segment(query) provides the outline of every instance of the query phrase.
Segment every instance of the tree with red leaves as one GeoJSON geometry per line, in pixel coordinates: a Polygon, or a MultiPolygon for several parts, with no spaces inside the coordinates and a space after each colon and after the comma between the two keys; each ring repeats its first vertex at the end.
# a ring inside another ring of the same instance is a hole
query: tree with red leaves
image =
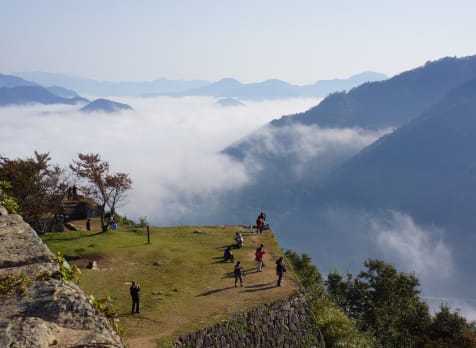
{"type": "Polygon", "coordinates": [[[77,177],[84,181],[84,185],[79,188],[85,194],[96,200],[99,205],[101,214],[101,226],[103,232],[107,231],[110,221],[106,217],[106,206],[113,215],[118,204],[126,198],[126,192],[132,187],[132,181],[127,173],[110,173],[110,167],[108,162],[102,160],[99,154],[80,154],[78,156],[79,160],[73,162],[70,168],[77,177]]]}

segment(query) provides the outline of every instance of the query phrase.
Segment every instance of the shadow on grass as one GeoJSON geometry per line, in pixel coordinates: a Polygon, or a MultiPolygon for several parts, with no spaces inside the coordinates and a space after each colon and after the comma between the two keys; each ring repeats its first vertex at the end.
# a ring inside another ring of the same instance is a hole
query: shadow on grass
{"type": "MultiPolygon", "coordinates": [[[[233,278],[235,277],[234,272],[235,271],[232,271],[227,273],[220,279],[233,278]]],[[[243,270],[243,276],[250,275],[248,274],[259,273],[257,272],[259,271],[251,269],[253,270],[243,270]]],[[[228,263],[231,265],[233,265],[233,263],[228,263]]],[[[217,261],[216,263],[218,263],[217,261]]],[[[222,261],[221,263],[223,263],[222,261]]]]}
{"type": "Polygon", "coordinates": [[[276,285],[270,285],[275,283],[273,282],[265,284],[260,284],[249,286],[245,286],[245,290],[239,292],[246,293],[250,293],[259,291],[263,291],[272,289],[276,287],[276,285]]]}
{"type": "Polygon", "coordinates": [[[229,261],[231,260],[226,261],[225,262],[223,257],[219,257],[220,260],[218,260],[210,263],[213,264],[225,264],[234,265],[234,261],[229,261]]]}
{"type": "Polygon", "coordinates": [[[151,318],[146,317],[141,313],[133,313],[127,312],[125,313],[118,314],[118,317],[134,317],[138,319],[150,321],[160,324],[162,322],[151,318]]]}
{"type": "Polygon", "coordinates": [[[275,283],[276,282],[267,282],[269,283],[265,283],[250,285],[244,287],[246,288],[261,288],[269,286],[275,283]]]}
{"type": "Polygon", "coordinates": [[[127,248],[140,246],[149,245],[153,245],[151,244],[153,243],[149,244],[146,242],[145,243],[135,244],[132,245],[131,243],[131,245],[119,246],[116,248],[127,248]]]}
{"type": "Polygon", "coordinates": [[[229,289],[233,289],[234,287],[235,286],[231,286],[220,289],[210,290],[206,292],[202,293],[196,296],[199,297],[200,297],[212,295],[229,289]]]}
{"type": "Polygon", "coordinates": [[[72,241],[85,238],[93,237],[97,235],[99,235],[105,233],[101,231],[91,234],[85,234],[87,233],[82,234],[82,231],[78,231],[81,233],[77,236],[70,236],[72,237],[53,239],[52,237],[51,241],[72,241]]]}

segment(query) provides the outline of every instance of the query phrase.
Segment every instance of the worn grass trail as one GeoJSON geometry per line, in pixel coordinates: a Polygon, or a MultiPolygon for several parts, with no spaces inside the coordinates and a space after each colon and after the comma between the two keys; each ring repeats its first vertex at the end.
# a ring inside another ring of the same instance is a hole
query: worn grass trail
{"type": "MultiPolygon", "coordinates": [[[[60,250],[71,260],[70,264],[77,264],[81,269],[80,288],[97,297],[111,295],[117,298],[117,306],[124,331],[123,335],[130,347],[156,347],[158,341],[165,345],[171,342],[173,337],[212,325],[237,313],[263,303],[268,303],[287,296],[297,289],[298,285],[290,271],[286,273],[283,287],[276,287],[275,260],[283,254],[271,231],[266,231],[260,236],[248,229],[236,226],[208,227],[198,227],[188,226],[150,229],[151,244],[147,244],[146,229],[120,227],[118,231],[98,232],[93,221],[93,232],[84,231],[68,232],[46,235],[44,240],[54,252],[60,250]],[[232,249],[236,261],[240,260],[245,270],[244,287],[234,287],[233,262],[223,263],[223,247],[234,244],[233,237],[238,230],[244,235],[245,243],[243,249],[232,249]],[[130,314],[131,304],[129,288],[132,279],[141,285],[140,314],[130,314]],[[263,242],[268,253],[264,256],[265,266],[262,272],[256,272],[255,249],[263,242]],[[99,270],[85,269],[86,264],[94,259],[97,263],[99,270]]],[[[84,226],[84,222],[78,222],[77,226],[84,226]]]]}

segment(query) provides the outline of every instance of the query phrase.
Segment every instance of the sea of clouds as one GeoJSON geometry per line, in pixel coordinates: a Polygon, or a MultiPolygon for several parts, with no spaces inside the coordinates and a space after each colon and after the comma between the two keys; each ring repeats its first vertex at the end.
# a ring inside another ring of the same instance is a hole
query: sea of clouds
{"type": "Polygon", "coordinates": [[[0,155],[12,158],[32,156],[34,151],[49,152],[53,162],[65,168],[81,153],[98,153],[110,163],[112,172],[128,172],[134,183],[127,202],[119,212],[135,219],[146,216],[150,222],[162,225],[177,223],[177,217],[186,217],[194,208],[195,202],[229,189],[236,189],[248,182],[250,178],[244,165],[232,160],[219,152],[227,146],[280,116],[304,111],[318,103],[319,99],[291,99],[255,102],[246,102],[245,106],[223,107],[217,104],[214,98],[200,97],[174,98],[163,97],[159,98],[125,98],[118,101],[131,105],[135,110],[111,114],[78,112],[80,106],[58,105],[38,105],[0,108],[0,155]]]}
{"type": "MultiPolygon", "coordinates": [[[[79,153],[99,153],[103,159],[109,161],[112,171],[129,173],[134,185],[124,205],[119,209],[120,213],[134,219],[145,217],[153,224],[163,226],[169,225],[202,223],[198,217],[214,215],[207,210],[220,205],[219,197],[225,192],[250,185],[262,169],[259,165],[252,166],[260,156],[282,156],[292,158],[288,170],[298,180],[306,171],[313,170],[316,174],[351,156],[392,130],[367,131],[360,129],[321,129],[317,126],[269,127],[261,128],[276,118],[305,111],[318,103],[318,99],[292,99],[265,101],[245,101],[245,106],[223,107],[216,103],[216,99],[207,97],[195,97],[177,98],[162,97],[158,98],[125,98],[116,100],[131,105],[135,110],[111,114],[78,112],[80,106],[56,105],[38,105],[0,108],[0,155],[12,158],[32,156],[35,150],[42,153],[49,152],[53,162],[66,168],[79,153]],[[222,150],[250,135],[251,139],[246,140],[249,146],[244,160],[238,161],[222,153],[222,150]]],[[[427,289],[450,282],[454,270],[453,251],[445,242],[445,232],[433,227],[420,226],[404,213],[395,211],[382,214],[337,209],[322,211],[322,228],[329,234],[351,228],[362,241],[362,246],[372,245],[386,261],[394,263],[405,272],[415,272],[427,289]]],[[[472,320],[476,318],[474,300],[432,296],[430,292],[424,290],[433,309],[443,301],[462,309],[462,313],[472,320]]],[[[314,255],[309,245],[322,243],[322,235],[307,236],[305,241],[282,239],[287,243],[286,247],[314,255]]],[[[331,249],[328,256],[324,250],[312,259],[319,264],[320,258],[331,260],[334,253],[331,249]]],[[[363,263],[365,253],[356,255],[363,263]]]]}

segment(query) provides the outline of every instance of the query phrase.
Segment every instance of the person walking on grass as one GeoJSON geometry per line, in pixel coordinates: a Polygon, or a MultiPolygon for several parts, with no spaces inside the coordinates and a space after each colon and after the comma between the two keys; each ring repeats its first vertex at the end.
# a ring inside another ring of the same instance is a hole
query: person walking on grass
{"type": "Polygon", "coordinates": [[[284,272],[286,272],[286,267],[282,256],[276,262],[276,272],[278,277],[277,286],[280,287],[282,286],[282,280],[284,272]]]}
{"type": "Polygon", "coordinates": [[[134,281],[132,281],[132,284],[130,288],[130,293],[132,300],[132,308],[131,313],[140,313],[139,308],[139,300],[140,286],[134,281]]]}
{"type": "Polygon", "coordinates": [[[240,282],[240,287],[244,286],[243,285],[243,270],[241,266],[240,261],[237,261],[234,267],[235,285],[236,288],[237,286],[238,279],[240,282]]]}
{"type": "Polygon", "coordinates": [[[255,259],[258,263],[257,266],[257,272],[262,272],[262,268],[264,264],[263,259],[264,255],[266,252],[266,250],[264,248],[264,244],[261,244],[260,247],[257,248],[255,252],[255,259]]]}

